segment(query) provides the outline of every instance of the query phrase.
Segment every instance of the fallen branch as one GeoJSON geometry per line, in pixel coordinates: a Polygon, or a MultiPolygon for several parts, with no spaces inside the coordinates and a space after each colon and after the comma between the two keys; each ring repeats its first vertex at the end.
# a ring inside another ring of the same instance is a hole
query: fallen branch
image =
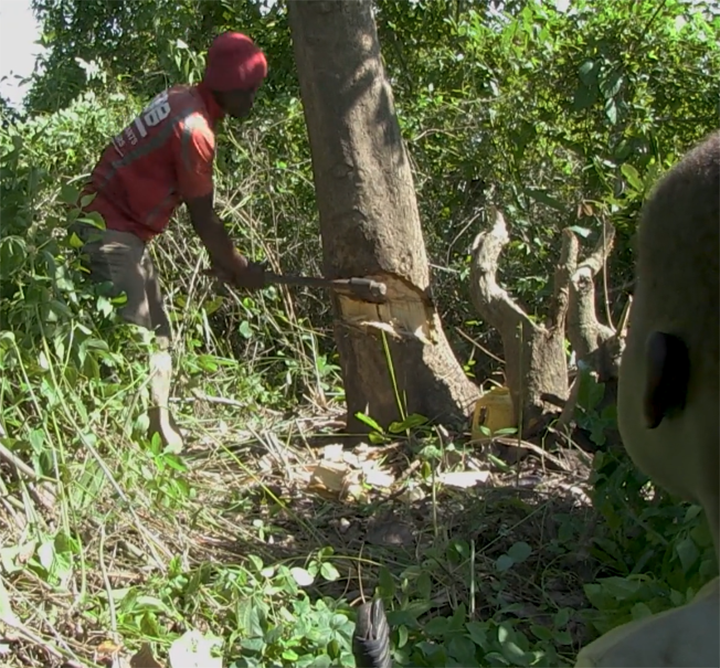
{"type": "MultiPolygon", "coordinates": [[[[0,443],[0,460],[1,460],[13,467],[13,468],[18,475],[22,475],[33,481],[38,481],[39,477],[33,469],[8,449],[0,443]]],[[[0,437],[4,435],[0,427],[0,437]]]]}
{"type": "MultiPolygon", "coordinates": [[[[28,479],[27,488],[34,501],[40,505],[47,511],[51,513],[54,512],[56,496],[55,492],[51,485],[46,482],[42,482],[40,476],[26,463],[2,444],[0,444],[0,460],[4,462],[10,466],[18,479],[24,478],[28,479]]],[[[0,426],[0,437],[4,436],[4,431],[0,426]]]]}

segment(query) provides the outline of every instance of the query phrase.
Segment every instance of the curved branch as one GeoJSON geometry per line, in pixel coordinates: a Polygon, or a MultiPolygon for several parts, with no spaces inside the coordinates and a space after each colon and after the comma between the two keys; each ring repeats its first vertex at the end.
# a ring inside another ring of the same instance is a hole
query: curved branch
{"type": "Polygon", "coordinates": [[[579,242],[570,229],[563,229],[562,234],[562,244],[560,256],[555,273],[553,299],[550,312],[551,328],[564,330],[570,301],[571,277],[576,269],[579,250],[579,242]]]}
{"type": "MultiPolygon", "coordinates": [[[[600,345],[616,334],[614,329],[598,321],[596,313],[594,278],[604,265],[613,246],[615,230],[611,223],[603,221],[604,233],[600,238],[590,256],[579,264],[571,276],[570,285],[570,297],[567,324],[568,338],[579,359],[586,359],[596,351],[600,345]]],[[[576,236],[568,227],[563,233],[576,236]]]]}
{"type": "Polygon", "coordinates": [[[473,304],[477,311],[489,324],[502,333],[515,328],[519,322],[523,321],[534,328],[537,327],[497,282],[496,277],[500,253],[510,239],[502,213],[494,207],[489,207],[489,213],[494,216],[495,221],[492,229],[481,232],[474,239],[471,251],[470,282],[469,288],[473,304]]]}
{"type": "Polygon", "coordinates": [[[605,264],[613,248],[615,236],[615,228],[607,219],[603,219],[603,233],[598,240],[594,249],[590,256],[578,266],[577,272],[588,270],[593,278],[605,264]]]}

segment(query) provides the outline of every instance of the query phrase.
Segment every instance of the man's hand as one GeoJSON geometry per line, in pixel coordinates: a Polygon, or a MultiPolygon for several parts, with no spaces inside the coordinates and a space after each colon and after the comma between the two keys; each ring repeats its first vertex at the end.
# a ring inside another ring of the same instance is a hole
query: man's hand
{"type": "Polygon", "coordinates": [[[265,286],[265,265],[249,261],[234,248],[232,254],[228,260],[218,262],[218,258],[211,258],[212,262],[213,273],[221,280],[234,286],[254,290],[259,289],[265,286]]]}

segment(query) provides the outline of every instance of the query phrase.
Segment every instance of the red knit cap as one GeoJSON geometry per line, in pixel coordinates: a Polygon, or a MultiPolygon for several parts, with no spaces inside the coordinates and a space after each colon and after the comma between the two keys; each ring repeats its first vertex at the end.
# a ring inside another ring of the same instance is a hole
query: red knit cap
{"type": "Polygon", "coordinates": [[[212,90],[224,92],[237,89],[248,90],[254,90],[260,85],[267,74],[267,64],[265,56],[249,37],[241,33],[233,32],[225,32],[215,38],[208,51],[206,62],[206,68],[203,81],[212,90]]]}

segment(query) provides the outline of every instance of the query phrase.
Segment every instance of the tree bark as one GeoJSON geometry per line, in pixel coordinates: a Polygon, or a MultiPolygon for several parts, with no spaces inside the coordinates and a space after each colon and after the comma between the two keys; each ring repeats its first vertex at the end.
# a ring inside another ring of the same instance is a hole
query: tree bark
{"type": "Polygon", "coordinates": [[[324,272],[328,278],[370,277],[388,285],[388,304],[376,305],[333,294],[334,327],[345,386],[349,431],[367,431],[367,427],[354,416],[363,411],[384,427],[412,412],[450,425],[466,418],[478,393],[451,351],[432,300],[428,265],[408,158],[395,113],[391,90],[385,77],[370,0],[317,1],[288,0],[288,10],[311,153],[323,246],[324,272]]]}
{"type": "MultiPolygon", "coordinates": [[[[597,406],[585,407],[601,415],[608,406],[616,404],[620,364],[625,341],[625,323],[627,316],[626,308],[617,331],[611,326],[602,324],[596,315],[595,278],[605,265],[613,247],[615,232],[613,224],[603,220],[603,233],[590,255],[578,264],[576,251],[571,271],[567,334],[579,366],[584,363],[588,366],[597,382],[604,385],[603,397],[597,406]]],[[[569,399],[558,421],[558,427],[568,424],[574,419],[580,386],[579,374],[573,382],[569,399]]],[[[612,444],[619,442],[619,430],[607,427],[604,434],[612,444]]],[[[568,227],[562,232],[572,239],[571,243],[577,248],[578,242],[574,233],[568,227]]]]}
{"type": "Polygon", "coordinates": [[[492,229],[481,232],[475,238],[472,249],[470,288],[473,303],[479,314],[500,333],[503,343],[505,362],[506,384],[512,396],[516,415],[522,416],[522,433],[527,438],[542,430],[547,413],[555,413],[568,394],[567,364],[564,347],[565,326],[569,297],[570,268],[574,266],[577,247],[566,234],[563,238],[563,247],[555,275],[554,294],[550,320],[546,325],[535,323],[496,281],[499,255],[509,239],[504,219],[500,212],[490,206],[489,210],[495,221],[492,229]]]}
{"type": "MultiPolygon", "coordinates": [[[[603,221],[603,234],[593,251],[587,259],[573,267],[570,285],[570,297],[567,327],[568,338],[578,360],[587,362],[598,371],[599,375],[612,374],[612,370],[604,367],[612,363],[608,358],[605,349],[607,341],[615,336],[615,330],[610,326],[604,325],[597,319],[594,278],[604,266],[613,246],[615,231],[613,224],[603,221]]],[[[572,235],[577,245],[575,234],[567,228],[563,233],[572,235]]],[[[617,367],[613,376],[617,379],[617,367]]]]}

